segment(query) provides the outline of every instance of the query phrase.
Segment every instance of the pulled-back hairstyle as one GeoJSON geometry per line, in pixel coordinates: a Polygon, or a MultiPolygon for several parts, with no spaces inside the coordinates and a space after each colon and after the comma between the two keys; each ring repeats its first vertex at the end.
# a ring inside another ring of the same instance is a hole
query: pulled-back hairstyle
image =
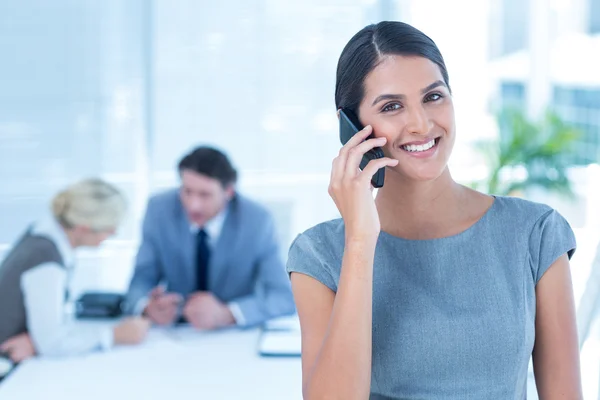
{"type": "Polygon", "coordinates": [[[335,92],[336,109],[347,108],[358,115],[358,108],[365,94],[364,82],[368,74],[388,55],[417,56],[426,58],[439,66],[445,85],[450,89],[448,73],[442,56],[436,44],[429,37],[419,30],[405,23],[393,21],[385,21],[367,26],[354,35],[343,49],[338,62],[337,69],[335,92]]]}

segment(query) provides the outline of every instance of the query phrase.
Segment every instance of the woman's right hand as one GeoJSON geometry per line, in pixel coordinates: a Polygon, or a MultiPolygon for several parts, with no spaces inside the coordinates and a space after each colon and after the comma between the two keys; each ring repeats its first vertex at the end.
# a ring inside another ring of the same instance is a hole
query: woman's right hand
{"type": "Polygon", "coordinates": [[[150,327],[151,323],[148,319],[141,317],[129,317],[124,320],[114,327],[113,331],[114,343],[120,345],[132,345],[141,343],[145,338],[150,327]]]}
{"type": "Polygon", "coordinates": [[[36,353],[35,347],[31,338],[28,333],[23,333],[12,337],[8,339],[0,345],[0,351],[7,354],[13,362],[17,363],[34,356],[36,353]]]}
{"type": "Polygon", "coordinates": [[[344,220],[346,232],[346,240],[371,240],[376,239],[380,231],[380,223],[372,192],[371,179],[378,169],[388,166],[392,167],[397,165],[398,161],[387,157],[370,161],[362,172],[359,168],[363,156],[367,151],[377,147],[382,147],[386,142],[386,138],[382,137],[365,140],[372,132],[372,127],[368,125],[349,140],[342,148],[333,162],[329,188],[329,192],[344,220]]]}

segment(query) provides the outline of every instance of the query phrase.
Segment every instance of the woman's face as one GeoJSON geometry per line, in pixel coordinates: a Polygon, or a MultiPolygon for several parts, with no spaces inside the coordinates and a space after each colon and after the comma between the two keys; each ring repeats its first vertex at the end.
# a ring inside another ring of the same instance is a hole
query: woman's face
{"type": "Polygon", "coordinates": [[[387,137],[387,142],[383,149],[386,156],[399,160],[398,166],[391,168],[411,180],[423,181],[437,179],[446,168],[455,140],[455,122],[452,98],[438,66],[426,58],[389,55],[367,76],[364,84],[365,94],[359,108],[360,119],[363,124],[372,126],[376,137],[387,137]]]}
{"type": "Polygon", "coordinates": [[[101,245],[107,239],[115,234],[115,229],[95,230],[82,226],[76,226],[74,229],[76,230],[79,244],[79,246],[86,247],[97,247],[101,245]]]}

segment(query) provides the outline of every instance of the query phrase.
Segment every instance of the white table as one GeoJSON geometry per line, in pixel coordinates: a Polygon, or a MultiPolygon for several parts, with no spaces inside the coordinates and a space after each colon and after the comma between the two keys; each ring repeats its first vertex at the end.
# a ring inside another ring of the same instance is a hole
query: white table
{"type": "Polygon", "coordinates": [[[301,367],[300,358],[267,358],[258,356],[257,345],[260,334],[258,330],[234,330],[198,333],[187,327],[153,329],[144,344],[136,347],[120,347],[108,352],[61,359],[35,358],[25,362],[0,384],[0,399],[13,400],[24,400],[55,399],[118,400],[122,399],[163,400],[176,398],[202,400],[235,400],[239,399],[274,400],[301,400],[301,367]]]}

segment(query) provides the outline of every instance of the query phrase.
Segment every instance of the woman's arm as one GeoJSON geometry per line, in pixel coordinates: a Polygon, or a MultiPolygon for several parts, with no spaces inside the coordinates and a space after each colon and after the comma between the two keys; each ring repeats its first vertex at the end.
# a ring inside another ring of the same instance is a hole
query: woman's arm
{"type": "Polygon", "coordinates": [[[297,273],[292,273],[292,285],[302,329],[302,355],[303,393],[305,399],[368,399],[370,390],[372,333],[372,270],[374,251],[374,246],[363,246],[359,244],[349,244],[345,254],[337,294],[313,278],[297,273]]]}
{"type": "Polygon", "coordinates": [[[17,363],[25,360],[34,356],[35,354],[35,348],[31,339],[30,335],[27,333],[22,333],[8,339],[0,345],[0,352],[5,353],[12,361],[17,363]]]}
{"type": "Polygon", "coordinates": [[[362,156],[373,147],[385,145],[385,138],[365,140],[373,130],[368,126],[346,143],[333,163],[329,192],[342,216],[345,228],[345,246],[340,275],[335,296],[329,288],[305,275],[293,274],[292,285],[302,328],[303,358],[303,391],[305,399],[324,399],[363,400],[369,398],[371,373],[373,264],[377,240],[380,230],[380,222],[372,193],[371,178],[380,168],[397,165],[397,160],[386,158],[371,160],[361,172],[359,167],[362,156]]]}
{"type": "Polygon", "coordinates": [[[21,278],[21,287],[23,292],[27,321],[28,330],[38,354],[45,356],[63,356],[83,353],[94,350],[107,349],[112,346],[113,336],[111,328],[79,327],[66,321],[64,308],[67,283],[67,275],[65,269],[55,263],[46,263],[25,272],[21,278]]]}
{"type": "Polygon", "coordinates": [[[579,400],[583,398],[581,384],[578,341],[573,294],[569,262],[567,255],[562,255],[545,273],[536,286],[536,339],[533,354],[534,369],[537,387],[540,400],[568,399],[579,400]]]}

